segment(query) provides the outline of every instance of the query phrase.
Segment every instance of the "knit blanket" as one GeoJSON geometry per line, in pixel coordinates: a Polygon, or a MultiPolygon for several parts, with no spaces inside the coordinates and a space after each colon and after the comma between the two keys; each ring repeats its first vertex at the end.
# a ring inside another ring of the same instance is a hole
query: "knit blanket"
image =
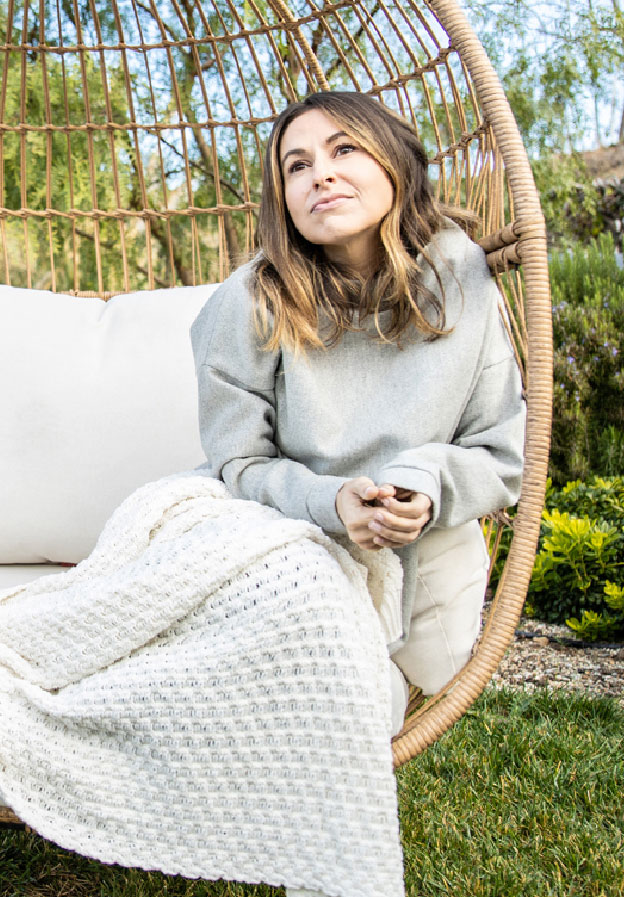
{"type": "MultiPolygon", "coordinates": [[[[72,570],[0,593],[0,796],[26,824],[62,846],[103,861],[191,877],[236,880],[321,890],[332,897],[394,897],[403,893],[402,864],[390,740],[390,684],[383,629],[366,586],[367,570],[317,528],[252,502],[234,500],[218,482],[191,471],[137,489],[112,515],[91,555],[72,570]]],[[[368,576],[378,590],[400,591],[398,562],[391,552],[379,552],[368,576]]]]}

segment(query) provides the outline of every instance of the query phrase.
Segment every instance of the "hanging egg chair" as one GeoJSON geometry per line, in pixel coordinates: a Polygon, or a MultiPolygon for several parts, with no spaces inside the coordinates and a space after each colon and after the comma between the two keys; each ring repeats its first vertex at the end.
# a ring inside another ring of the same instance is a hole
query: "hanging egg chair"
{"type": "MultiPolygon", "coordinates": [[[[546,481],[551,401],[551,321],[544,222],[526,153],[497,76],[455,0],[333,0],[245,0],[244,4],[222,0],[39,0],[9,0],[0,13],[0,282],[104,299],[121,292],[222,281],[253,248],[262,173],[263,148],[273,119],[286,104],[319,89],[362,90],[413,121],[430,158],[430,175],[440,200],[475,210],[481,223],[477,236],[500,288],[525,385],[528,408],[525,473],[507,559],[473,658],[442,692],[423,703],[413,702],[392,750],[398,767],[430,745],[462,715],[487,684],[514,634],[532,571],[546,481]]],[[[494,553],[509,519],[502,515],[484,524],[494,553]]]]}

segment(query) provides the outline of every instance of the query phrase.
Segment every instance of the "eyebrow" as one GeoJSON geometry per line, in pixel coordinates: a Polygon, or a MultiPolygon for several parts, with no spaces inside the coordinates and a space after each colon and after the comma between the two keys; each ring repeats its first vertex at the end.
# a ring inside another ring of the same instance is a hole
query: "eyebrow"
{"type": "MultiPolygon", "coordinates": [[[[306,150],[302,148],[293,148],[285,153],[281,160],[281,166],[283,167],[286,160],[290,155],[300,155],[305,154],[306,150]]],[[[330,145],[338,139],[342,137],[348,137],[347,133],[343,131],[338,131],[327,138],[325,142],[326,145],[330,145]]]]}

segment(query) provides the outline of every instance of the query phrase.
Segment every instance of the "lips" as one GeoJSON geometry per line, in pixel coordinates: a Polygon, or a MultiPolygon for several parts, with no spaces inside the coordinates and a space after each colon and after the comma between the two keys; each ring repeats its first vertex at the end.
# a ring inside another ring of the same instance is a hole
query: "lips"
{"type": "Polygon", "coordinates": [[[318,200],[312,205],[311,212],[328,210],[340,205],[342,201],[352,198],[351,196],[344,194],[333,194],[335,195],[327,196],[318,200]]]}

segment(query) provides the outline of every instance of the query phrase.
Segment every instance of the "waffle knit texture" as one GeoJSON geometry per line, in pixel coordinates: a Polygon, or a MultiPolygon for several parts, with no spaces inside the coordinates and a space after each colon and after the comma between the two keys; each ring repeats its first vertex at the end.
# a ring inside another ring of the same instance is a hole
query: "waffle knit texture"
{"type": "MultiPolygon", "coordinates": [[[[220,878],[315,889],[337,897],[392,897],[403,894],[402,863],[391,752],[388,660],[384,634],[366,586],[366,570],[316,527],[250,501],[233,500],[221,482],[191,472],[167,478],[137,490],[114,512],[90,557],[71,570],[0,594],[0,795],[29,826],[64,847],[106,862],[210,879],[220,878]]],[[[378,588],[400,593],[400,567],[392,552],[368,553],[378,566],[373,579],[378,588]]]]}

